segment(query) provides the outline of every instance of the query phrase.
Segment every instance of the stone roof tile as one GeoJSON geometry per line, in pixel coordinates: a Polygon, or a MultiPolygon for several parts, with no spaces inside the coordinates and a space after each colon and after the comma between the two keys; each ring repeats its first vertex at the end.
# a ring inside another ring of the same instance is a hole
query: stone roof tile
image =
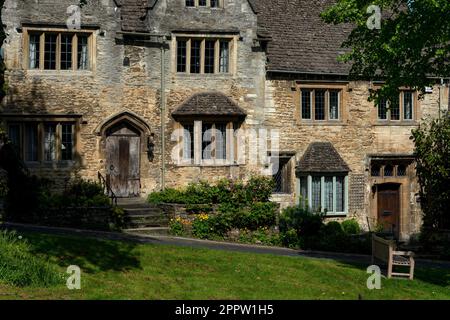
{"type": "Polygon", "coordinates": [[[306,151],[300,161],[298,162],[296,171],[299,173],[311,173],[315,172],[320,173],[332,173],[349,172],[350,169],[346,163],[339,154],[332,144],[328,142],[314,142],[309,145],[306,151]]]}
{"type": "Polygon", "coordinates": [[[189,116],[222,116],[245,117],[246,115],[245,111],[238,106],[232,99],[219,92],[212,91],[210,92],[204,92],[195,94],[189,98],[171,114],[175,118],[189,116]]]}

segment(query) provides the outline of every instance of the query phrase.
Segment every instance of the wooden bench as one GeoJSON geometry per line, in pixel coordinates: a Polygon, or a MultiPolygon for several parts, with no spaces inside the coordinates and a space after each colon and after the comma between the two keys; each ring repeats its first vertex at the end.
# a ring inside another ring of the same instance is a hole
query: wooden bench
{"type": "Polygon", "coordinates": [[[387,264],[387,277],[390,278],[393,276],[407,277],[411,280],[413,280],[415,263],[414,258],[414,253],[409,251],[408,252],[402,251],[396,251],[396,244],[394,240],[386,240],[375,235],[372,235],[372,263],[373,265],[376,259],[381,260],[387,264]],[[395,266],[409,267],[409,273],[405,273],[393,272],[393,267],[395,266]]]}

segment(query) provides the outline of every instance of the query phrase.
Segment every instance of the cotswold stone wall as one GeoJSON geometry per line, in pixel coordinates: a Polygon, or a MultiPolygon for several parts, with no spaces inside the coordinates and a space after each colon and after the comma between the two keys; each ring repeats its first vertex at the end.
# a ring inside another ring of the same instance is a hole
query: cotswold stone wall
{"type": "MultiPolygon", "coordinates": [[[[77,145],[76,164],[71,166],[59,164],[36,164],[30,167],[32,172],[55,180],[55,188],[62,188],[69,178],[79,176],[89,179],[97,179],[97,171],[105,173],[105,137],[98,135],[100,127],[107,119],[124,112],[131,112],[150,127],[155,147],[151,161],[146,153],[147,141],[141,141],[141,191],[143,196],[161,188],[161,75],[161,49],[158,44],[132,40],[121,34],[120,9],[113,0],[90,1],[82,10],[82,25],[94,26],[95,52],[95,68],[91,71],[50,71],[28,70],[24,62],[24,35],[22,31],[23,23],[37,23],[41,26],[50,26],[64,29],[68,15],[66,11],[68,6],[79,2],[71,0],[49,0],[37,2],[33,0],[6,0],[3,12],[3,20],[8,37],[4,46],[9,92],[0,109],[0,113],[19,116],[29,114],[39,117],[45,115],[80,115],[77,145]],[[130,66],[124,66],[124,58],[129,58],[130,66]]],[[[256,35],[256,17],[246,0],[237,0],[226,4],[225,8],[215,9],[214,16],[221,16],[213,30],[229,32],[237,37],[236,73],[229,75],[177,75],[174,71],[173,41],[169,38],[164,52],[165,64],[166,112],[164,116],[166,127],[165,135],[167,144],[165,156],[167,167],[166,175],[167,187],[185,185],[192,181],[215,179],[222,177],[243,178],[249,173],[237,166],[219,167],[177,167],[171,160],[171,151],[175,145],[170,138],[176,126],[171,114],[183,101],[195,93],[212,90],[220,91],[234,100],[249,114],[248,123],[259,122],[254,115],[263,106],[265,70],[265,55],[254,48],[254,39],[256,35]]],[[[183,1],[159,1],[147,17],[152,32],[170,34],[173,30],[186,28],[193,29],[207,27],[212,30],[210,9],[186,9],[183,1]]]]}
{"type": "Polygon", "coordinates": [[[367,228],[374,225],[376,221],[376,213],[375,204],[371,199],[373,195],[372,187],[374,183],[389,182],[398,182],[404,185],[401,191],[402,203],[401,226],[404,232],[404,237],[418,232],[421,224],[421,217],[420,206],[417,202],[416,195],[418,187],[414,172],[406,180],[390,179],[386,181],[372,181],[369,175],[369,156],[374,155],[412,155],[414,147],[410,138],[412,129],[417,128],[420,122],[430,117],[437,117],[439,108],[439,91],[441,94],[441,109],[446,111],[448,102],[442,98],[448,95],[448,88],[442,88],[440,92],[437,85],[433,89],[433,93],[428,94],[421,100],[416,103],[415,121],[411,123],[383,124],[377,121],[377,110],[373,103],[368,101],[369,83],[365,82],[353,82],[341,84],[331,83],[327,85],[320,83],[308,82],[306,86],[313,87],[338,88],[342,90],[342,106],[341,121],[334,123],[328,122],[322,123],[302,121],[300,113],[300,90],[305,83],[296,84],[292,81],[280,80],[266,80],[266,101],[264,114],[265,118],[264,126],[280,129],[280,150],[295,153],[298,161],[301,157],[311,142],[331,142],[350,168],[349,179],[349,216],[357,219],[359,223],[367,228]]]}

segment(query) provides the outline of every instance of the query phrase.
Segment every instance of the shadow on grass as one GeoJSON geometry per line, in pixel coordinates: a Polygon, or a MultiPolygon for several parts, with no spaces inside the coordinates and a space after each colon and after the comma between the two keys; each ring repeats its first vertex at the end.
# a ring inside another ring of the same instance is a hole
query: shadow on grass
{"type": "MultiPolygon", "coordinates": [[[[414,280],[419,280],[423,282],[443,287],[450,287],[450,269],[443,267],[432,267],[428,265],[424,267],[416,267],[414,271],[414,280]]],[[[369,256],[362,258],[343,258],[336,254],[331,253],[329,254],[302,254],[302,256],[318,258],[324,258],[332,260],[340,263],[342,267],[349,267],[358,269],[362,270],[366,270],[368,266],[372,264],[369,256]]],[[[374,263],[380,267],[383,275],[387,277],[387,266],[379,263],[374,263]]],[[[396,271],[403,272],[407,272],[409,268],[402,267],[394,267],[396,271]]]]}
{"type": "Polygon", "coordinates": [[[136,243],[131,242],[98,240],[89,238],[81,238],[66,236],[65,237],[54,235],[49,236],[40,234],[27,233],[25,237],[28,241],[34,254],[41,254],[50,257],[51,261],[65,268],[71,265],[78,265],[84,272],[93,273],[104,271],[123,271],[140,268],[140,263],[139,254],[135,251],[136,243]]]}

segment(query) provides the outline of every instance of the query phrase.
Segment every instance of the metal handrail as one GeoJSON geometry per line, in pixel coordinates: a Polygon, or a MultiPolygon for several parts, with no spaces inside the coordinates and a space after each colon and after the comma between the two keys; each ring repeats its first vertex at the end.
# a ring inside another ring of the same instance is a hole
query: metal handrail
{"type": "Polygon", "coordinates": [[[102,172],[98,172],[98,178],[100,183],[104,189],[105,194],[107,194],[110,198],[113,205],[117,206],[118,199],[117,197],[111,188],[109,184],[105,178],[101,173],[102,172]]]}

